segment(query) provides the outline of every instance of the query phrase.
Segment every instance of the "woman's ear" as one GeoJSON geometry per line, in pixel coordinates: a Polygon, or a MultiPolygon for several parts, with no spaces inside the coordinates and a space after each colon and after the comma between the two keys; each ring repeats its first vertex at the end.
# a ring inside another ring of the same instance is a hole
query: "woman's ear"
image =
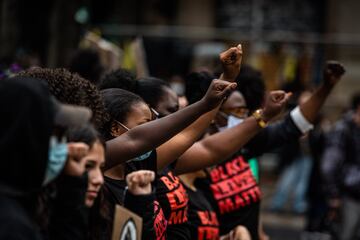
{"type": "Polygon", "coordinates": [[[111,133],[110,131],[111,136],[116,137],[117,137],[123,134],[125,131],[120,125],[113,121],[111,125],[111,133]]]}

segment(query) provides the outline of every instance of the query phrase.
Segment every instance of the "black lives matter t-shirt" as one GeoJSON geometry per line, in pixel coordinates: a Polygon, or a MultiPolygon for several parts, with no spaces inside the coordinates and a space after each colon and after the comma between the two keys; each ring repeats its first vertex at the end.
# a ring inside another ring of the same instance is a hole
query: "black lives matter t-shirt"
{"type": "MultiPolygon", "coordinates": [[[[152,239],[161,240],[166,240],[166,232],[167,222],[162,209],[154,194],[150,197],[140,196],[132,196],[126,199],[125,197],[126,191],[126,184],[125,180],[116,180],[105,176],[105,186],[106,200],[110,203],[110,207],[114,208],[115,204],[124,205],[124,201],[127,207],[132,211],[136,213],[143,218],[143,239],[152,240],[152,239]]],[[[157,173],[157,157],[156,150],[153,150],[149,157],[141,161],[128,161],[125,165],[125,173],[128,174],[134,171],[141,170],[150,170],[157,173]]],[[[156,186],[153,184],[154,193],[156,191],[156,186]]]]}
{"type": "Polygon", "coordinates": [[[258,229],[259,213],[261,194],[260,189],[250,169],[249,165],[242,156],[236,156],[235,158],[225,161],[211,169],[207,171],[207,178],[196,181],[197,186],[204,191],[205,195],[217,212],[220,224],[220,234],[223,235],[228,233],[239,225],[244,225],[249,231],[253,240],[258,240],[258,229]]]}
{"type": "Polygon", "coordinates": [[[167,235],[168,239],[174,240],[179,239],[190,239],[190,232],[187,224],[188,218],[188,196],[184,187],[179,178],[173,174],[173,172],[170,167],[165,170],[158,177],[156,193],[156,197],[159,202],[161,207],[163,210],[168,223],[167,228],[167,235]]]}
{"type": "Polygon", "coordinates": [[[125,194],[130,195],[126,190],[126,182],[123,180],[117,180],[105,177],[105,186],[104,184],[105,191],[104,191],[106,200],[109,204],[110,211],[113,213],[114,211],[114,206],[117,204],[122,205],[139,215],[143,220],[143,239],[152,240],[152,239],[161,240],[166,240],[166,230],[167,222],[165,218],[164,214],[158,202],[155,198],[155,193],[150,196],[135,196],[131,194],[129,199],[125,194]]]}
{"type": "Polygon", "coordinates": [[[195,191],[188,188],[186,188],[189,197],[188,216],[188,223],[191,234],[191,240],[218,240],[220,236],[219,233],[219,222],[215,211],[210,203],[206,198],[203,192],[199,188],[195,191]]]}

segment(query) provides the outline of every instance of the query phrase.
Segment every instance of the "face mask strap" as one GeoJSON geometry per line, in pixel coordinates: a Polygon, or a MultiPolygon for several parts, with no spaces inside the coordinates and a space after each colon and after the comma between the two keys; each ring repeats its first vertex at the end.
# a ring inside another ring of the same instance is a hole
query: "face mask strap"
{"type": "Polygon", "coordinates": [[[131,130],[126,126],[120,122],[116,120],[114,120],[115,122],[127,131],[131,130]]]}
{"type": "Polygon", "coordinates": [[[151,111],[153,115],[154,116],[152,120],[158,119],[160,115],[155,109],[149,106],[151,111]]]}
{"type": "Polygon", "coordinates": [[[217,112],[223,117],[226,119],[228,119],[229,116],[230,115],[222,111],[217,112]]]}

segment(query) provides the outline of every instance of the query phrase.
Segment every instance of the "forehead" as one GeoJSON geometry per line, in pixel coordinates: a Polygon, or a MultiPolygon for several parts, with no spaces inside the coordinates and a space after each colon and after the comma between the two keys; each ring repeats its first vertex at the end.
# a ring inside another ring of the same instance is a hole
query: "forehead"
{"type": "Polygon", "coordinates": [[[222,108],[224,109],[240,107],[247,107],[246,102],[242,94],[238,91],[235,91],[231,93],[231,94],[223,105],[222,108]]]}
{"type": "Polygon", "coordinates": [[[105,150],[103,145],[98,141],[96,141],[93,145],[91,149],[89,151],[88,156],[87,154],[86,158],[96,161],[100,164],[104,163],[105,161],[105,150]]]}
{"type": "Polygon", "coordinates": [[[174,106],[178,104],[178,98],[177,94],[173,90],[168,87],[163,87],[164,91],[164,93],[159,104],[166,104],[172,106],[174,106]]]}
{"type": "Polygon", "coordinates": [[[135,104],[131,107],[129,114],[128,112],[127,117],[125,123],[131,123],[138,122],[144,120],[151,120],[151,116],[152,116],[150,108],[143,102],[140,102],[135,104]]]}

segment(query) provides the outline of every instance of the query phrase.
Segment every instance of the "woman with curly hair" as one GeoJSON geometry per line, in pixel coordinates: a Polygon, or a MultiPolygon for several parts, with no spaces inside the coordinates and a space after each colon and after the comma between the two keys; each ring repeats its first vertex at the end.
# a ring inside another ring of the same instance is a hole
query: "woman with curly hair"
{"type": "MultiPolygon", "coordinates": [[[[234,86],[226,81],[218,81],[203,99],[165,118],[150,122],[137,127],[116,138],[107,141],[107,152],[105,169],[107,169],[131,159],[135,158],[157,147],[168,140],[191,124],[202,115],[218,106],[229,93],[234,86]]],[[[97,129],[101,130],[104,126],[109,124],[109,118],[104,106],[103,100],[96,86],[85,79],[76,74],[72,74],[68,70],[63,69],[32,68],[19,74],[20,76],[37,78],[46,80],[49,86],[50,91],[60,102],[89,107],[93,112],[93,116],[92,121],[95,125],[97,129]]]]}
{"type": "Polygon", "coordinates": [[[36,78],[46,80],[51,93],[61,102],[74,105],[85,106],[91,109],[93,113],[92,123],[97,127],[95,128],[101,129],[103,125],[107,120],[107,116],[101,96],[98,91],[95,85],[85,79],[81,77],[77,74],[73,74],[65,69],[33,68],[19,73],[19,76],[24,76],[36,78]]]}

